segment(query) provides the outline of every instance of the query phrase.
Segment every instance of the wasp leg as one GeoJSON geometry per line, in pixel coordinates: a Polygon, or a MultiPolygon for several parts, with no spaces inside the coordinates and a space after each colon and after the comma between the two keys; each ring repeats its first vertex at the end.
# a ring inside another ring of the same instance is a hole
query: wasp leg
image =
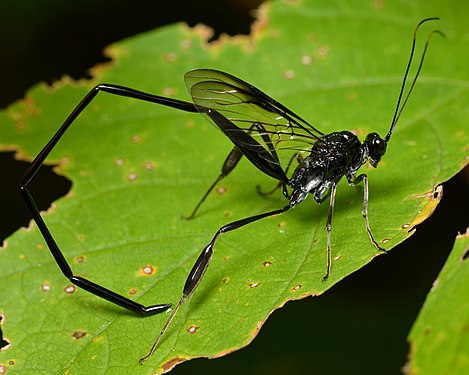
{"type": "Polygon", "coordinates": [[[183,219],[189,220],[194,218],[200,207],[217,184],[230,173],[236,166],[242,157],[243,155],[237,147],[234,147],[223,163],[221,173],[208,189],[193,210],[190,215],[186,216],[182,216],[183,219]]]}
{"type": "Polygon", "coordinates": [[[197,108],[191,103],[150,94],[130,88],[122,86],[106,84],[101,84],[92,88],[75,108],[45,146],[36,157],[20,181],[19,186],[24,200],[31,214],[43,236],[49,248],[51,253],[62,272],[73,284],[84,289],[93,294],[122,307],[143,316],[148,316],[163,312],[169,308],[172,304],[163,304],[148,306],[144,306],[104,287],[79,276],[75,276],[56,242],[40,214],[34,199],[29,189],[29,185],[47,157],[64,134],[76,119],[91,102],[95,98],[99,92],[103,92],[119,96],[127,97],[171,107],[188,112],[197,112],[197,108]]]}
{"type": "Polygon", "coordinates": [[[369,224],[368,213],[369,192],[368,183],[368,178],[366,174],[361,174],[353,180],[348,180],[349,185],[354,186],[358,184],[363,180],[364,190],[364,196],[363,203],[362,216],[364,217],[365,221],[366,230],[372,243],[374,244],[376,248],[383,252],[387,252],[387,250],[383,248],[378,244],[373,235],[369,224]]]}
{"type": "Polygon", "coordinates": [[[327,234],[327,268],[325,276],[323,278],[323,282],[327,281],[328,277],[330,276],[331,270],[331,235],[332,221],[335,199],[337,183],[333,183],[330,188],[330,201],[328,214],[326,226],[327,234]]]}
{"type": "Polygon", "coordinates": [[[167,320],[148,353],[138,361],[142,363],[153,354],[160,340],[166,331],[177,312],[186,299],[195,291],[207,269],[212,258],[214,247],[220,235],[227,232],[237,229],[246,225],[267,217],[283,213],[289,210],[292,206],[289,205],[282,208],[246,218],[227,224],[221,227],[216,233],[209,244],[203,249],[191,270],[186,280],[183,290],[183,295],[167,320]]]}

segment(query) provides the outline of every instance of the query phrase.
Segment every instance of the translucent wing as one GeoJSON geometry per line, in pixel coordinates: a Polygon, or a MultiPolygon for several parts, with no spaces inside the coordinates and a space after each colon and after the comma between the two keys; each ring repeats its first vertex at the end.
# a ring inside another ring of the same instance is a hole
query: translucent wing
{"type": "Polygon", "coordinates": [[[290,159],[294,153],[303,152],[310,152],[313,144],[325,135],[284,106],[253,86],[227,73],[209,69],[198,69],[186,73],[185,78],[186,85],[199,112],[226,135],[254,165],[267,174],[283,182],[288,182],[285,172],[290,159]]]}

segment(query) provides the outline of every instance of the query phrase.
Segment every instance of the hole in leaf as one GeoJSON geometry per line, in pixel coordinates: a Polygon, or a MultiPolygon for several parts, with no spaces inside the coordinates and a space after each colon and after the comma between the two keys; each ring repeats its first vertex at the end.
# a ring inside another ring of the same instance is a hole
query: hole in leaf
{"type": "MultiPolygon", "coordinates": [[[[15,152],[0,152],[0,169],[2,172],[2,194],[0,194],[0,206],[4,215],[1,215],[8,219],[3,221],[0,227],[0,244],[6,238],[21,227],[26,227],[32,218],[26,206],[23,202],[20,192],[18,182],[23,175],[30,164],[29,162],[21,161],[15,159],[15,152]]],[[[44,211],[50,207],[52,202],[66,195],[71,190],[71,181],[64,177],[56,174],[53,170],[54,166],[43,165],[30,184],[30,189],[34,197],[39,210],[44,211]]]]}
{"type": "Polygon", "coordinates": [[[3,332],[1,328],[3,317],[4,317],[3,314],[0,314],[0,351],[3,347],[4,348],[9,345],[9,342],[3,338],[3,332]]]}
{"type": "Polygon", "coordinates": [[[466,249],[461,258],[462,260],[463,261],[464,261],[469,258],[469,248],[467,249],[466,249]]]}

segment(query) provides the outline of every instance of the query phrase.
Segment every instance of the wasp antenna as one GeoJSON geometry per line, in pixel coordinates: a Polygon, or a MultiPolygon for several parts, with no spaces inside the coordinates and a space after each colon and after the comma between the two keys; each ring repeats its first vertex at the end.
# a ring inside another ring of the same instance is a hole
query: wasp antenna
{"type": "Polygon", "coordinates": [[[431,37],[435,34],[439,34],[444,37],[445,35],[439,30],[434,30],[428,35],[420,61],[417,71],[413,79],[410,87],[401,105],[401,101],[403,96],[406,83],[411,64],[413,59],[415,48],[417,32],[422,24],[428,21],[439,20],[439,17],[430,17],[432,18],[427,18],[419,22],[415,29],[413,38],[411,51],[409,59],[403,79],[396,107],[389,131],[385,138],[385,142],[387,143],[391,136],[393,130],[398,121],[403,110],[408,100],[417,80],[423,64],[426,53],[431,37]]]}

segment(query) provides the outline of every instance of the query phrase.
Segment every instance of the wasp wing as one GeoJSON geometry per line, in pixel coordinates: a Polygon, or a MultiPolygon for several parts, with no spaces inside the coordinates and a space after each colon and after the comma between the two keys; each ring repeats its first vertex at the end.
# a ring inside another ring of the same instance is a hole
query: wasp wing
{"type": "Polygon", "coordinates": [[[287,183],[286,169],[293,153],[311,151],[312,144],[319,140],[324,134],[312,126],[280,103],[248,83],[227,73],[210,69],[198,69],[186,73],[185,78],[186,85],[199,112],[226,135],[257,168],[282,182],[287,183]],[[289,156],[278,158],[284,151],[288,151],[289,156]]]}

